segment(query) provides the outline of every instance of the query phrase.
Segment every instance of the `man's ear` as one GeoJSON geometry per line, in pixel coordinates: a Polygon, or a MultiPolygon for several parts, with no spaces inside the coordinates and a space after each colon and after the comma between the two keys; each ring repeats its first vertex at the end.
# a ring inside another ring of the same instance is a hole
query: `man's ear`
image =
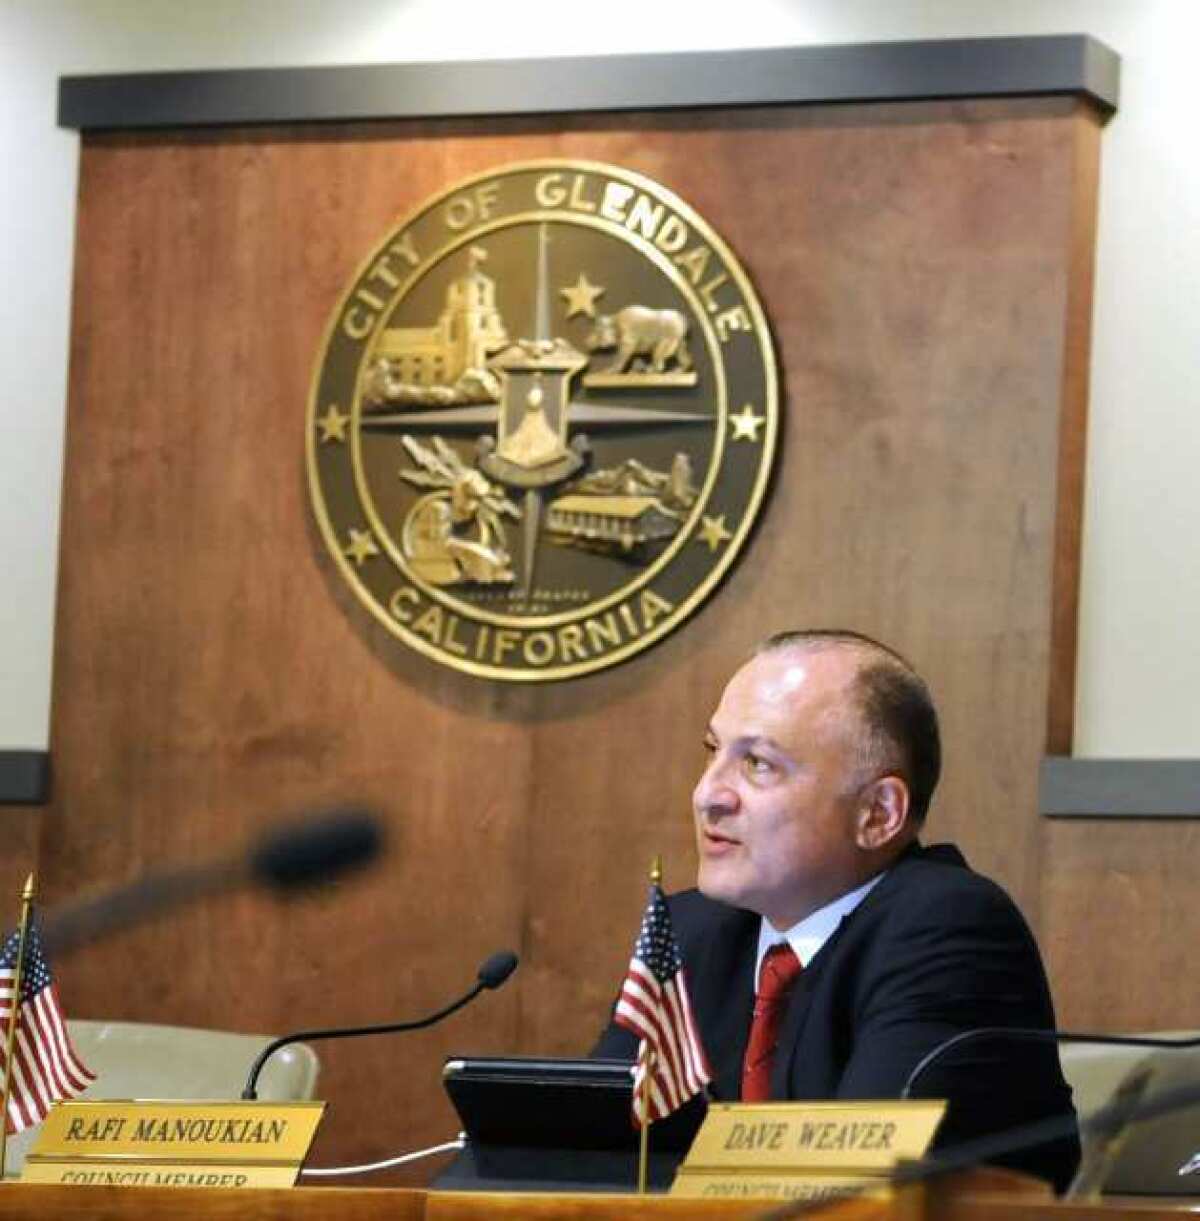
{"type": "Polygon", "coordinates": [[[874,850],[888,846],[907,829],[910,804],[910,796],[907,784],[900,776],[885,775],[871,782],[862,792],[855,840],[861,849],[874,850]]]}

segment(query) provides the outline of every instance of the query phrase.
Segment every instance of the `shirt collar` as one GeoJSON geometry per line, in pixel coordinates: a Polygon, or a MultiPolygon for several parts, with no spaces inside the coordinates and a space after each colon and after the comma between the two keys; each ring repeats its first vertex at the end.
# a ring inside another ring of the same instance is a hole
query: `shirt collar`
{"type": "Polygon", "coordinates": [[[754,978],[757,982],[764,956],[772,945],[786,941],[790,945],[802,964],[807,966],[835,931],[842,920],[852,912],[886,874],[881,872],[854,890],[818,909],[790,928],[781,932],[775,929],[765,918],[761,918],[754,978]]]}

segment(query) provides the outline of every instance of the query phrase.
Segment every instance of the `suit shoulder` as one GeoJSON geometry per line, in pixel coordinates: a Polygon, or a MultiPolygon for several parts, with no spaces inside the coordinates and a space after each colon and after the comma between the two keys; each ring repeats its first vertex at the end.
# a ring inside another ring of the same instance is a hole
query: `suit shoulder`
{"type": "Polygon", "coordinates": [[[681,936],[727,928],[736,928],[749,923],[757,924],[759,917],[752,913],[707,898],[697,889],[693,888],[667,896],[667,900],[673,923],[677,933],[681,936]]]}
{"type": "Polygon", "coordinates": [[[938,851],[948,846],[939,845],[906,858],[895,866],[895,885],[891,888],[893,901],[904,909],[914,913],[936,910],[941,921],[958,919],[969,920],[984,915],[996,920],[1012,920],[1024,928],[1026,923],[1016,903],[1004,888],[992,879],[971,869],[955,850],[938,851]]]}

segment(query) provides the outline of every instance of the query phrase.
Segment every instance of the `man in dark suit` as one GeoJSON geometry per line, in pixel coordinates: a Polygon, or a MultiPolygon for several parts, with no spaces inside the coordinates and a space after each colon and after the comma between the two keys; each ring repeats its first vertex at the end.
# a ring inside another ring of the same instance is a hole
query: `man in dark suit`
{"type": "MultiPolygon", "coordinates": [[[[699,859],[698,889],[672,897],[671,910],[700,1031],[714,1074],[711,1093],[723,1100],[896,1098],[920,1058],[956,1032],[982,1026],[1054,1027],[1054,1013],[1038,949],[1020,913],[1000,887],[970,870],[949,844],[923,848],[917,840],[940,772],[940,747],[936,713],[926,685],[899,654],[855,632],[790,632],[772,638],[730,679],[704,739],[709,758],[693,796],[699,859]]],[[[934,1146],[943,1148],[1045,1117],[1074,1115],[1054,1046],[998,1040],[974,1043],[943,1058],[921,1077],[913,1096],[946,1097],[951,1104],[934,1146]]],[[[1075,1134],[994,1159],[1066,1186],[1079,1158],[1075,1134]]],[[[614,1023],[592,1054],[633,1059],[636,1039],[614,1023]]]]}

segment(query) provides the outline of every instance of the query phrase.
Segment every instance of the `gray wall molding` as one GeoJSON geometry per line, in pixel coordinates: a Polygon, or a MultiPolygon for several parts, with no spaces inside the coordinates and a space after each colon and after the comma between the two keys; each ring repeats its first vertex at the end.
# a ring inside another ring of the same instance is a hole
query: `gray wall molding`
{"type": "Polygon", "coordinates": [[[1062,756],[1049,756],[1042,760],[1040,779],[1040,811],[1047,817],[1167,818],[1200,818],[1200,759],[1084,759],[1062,756]]]}
{"type": "Polygon", "coordinates": [[[1086,97],[1108,114],[1117,108],[1120,60],[1114,51],[1086,34],[1044,36],[956,39],[663,54],[80,76],[59,78],[59,126],[91,130],[610,111],[781,104],[969,98],[1056,94],[1086,97]]]}
{"type": "Polygon", "coordinates": [[[44,804],[49,800],[50,778],[50,757],[48,752],[32,750],[0,750],[0,804],[44,804]]]}

